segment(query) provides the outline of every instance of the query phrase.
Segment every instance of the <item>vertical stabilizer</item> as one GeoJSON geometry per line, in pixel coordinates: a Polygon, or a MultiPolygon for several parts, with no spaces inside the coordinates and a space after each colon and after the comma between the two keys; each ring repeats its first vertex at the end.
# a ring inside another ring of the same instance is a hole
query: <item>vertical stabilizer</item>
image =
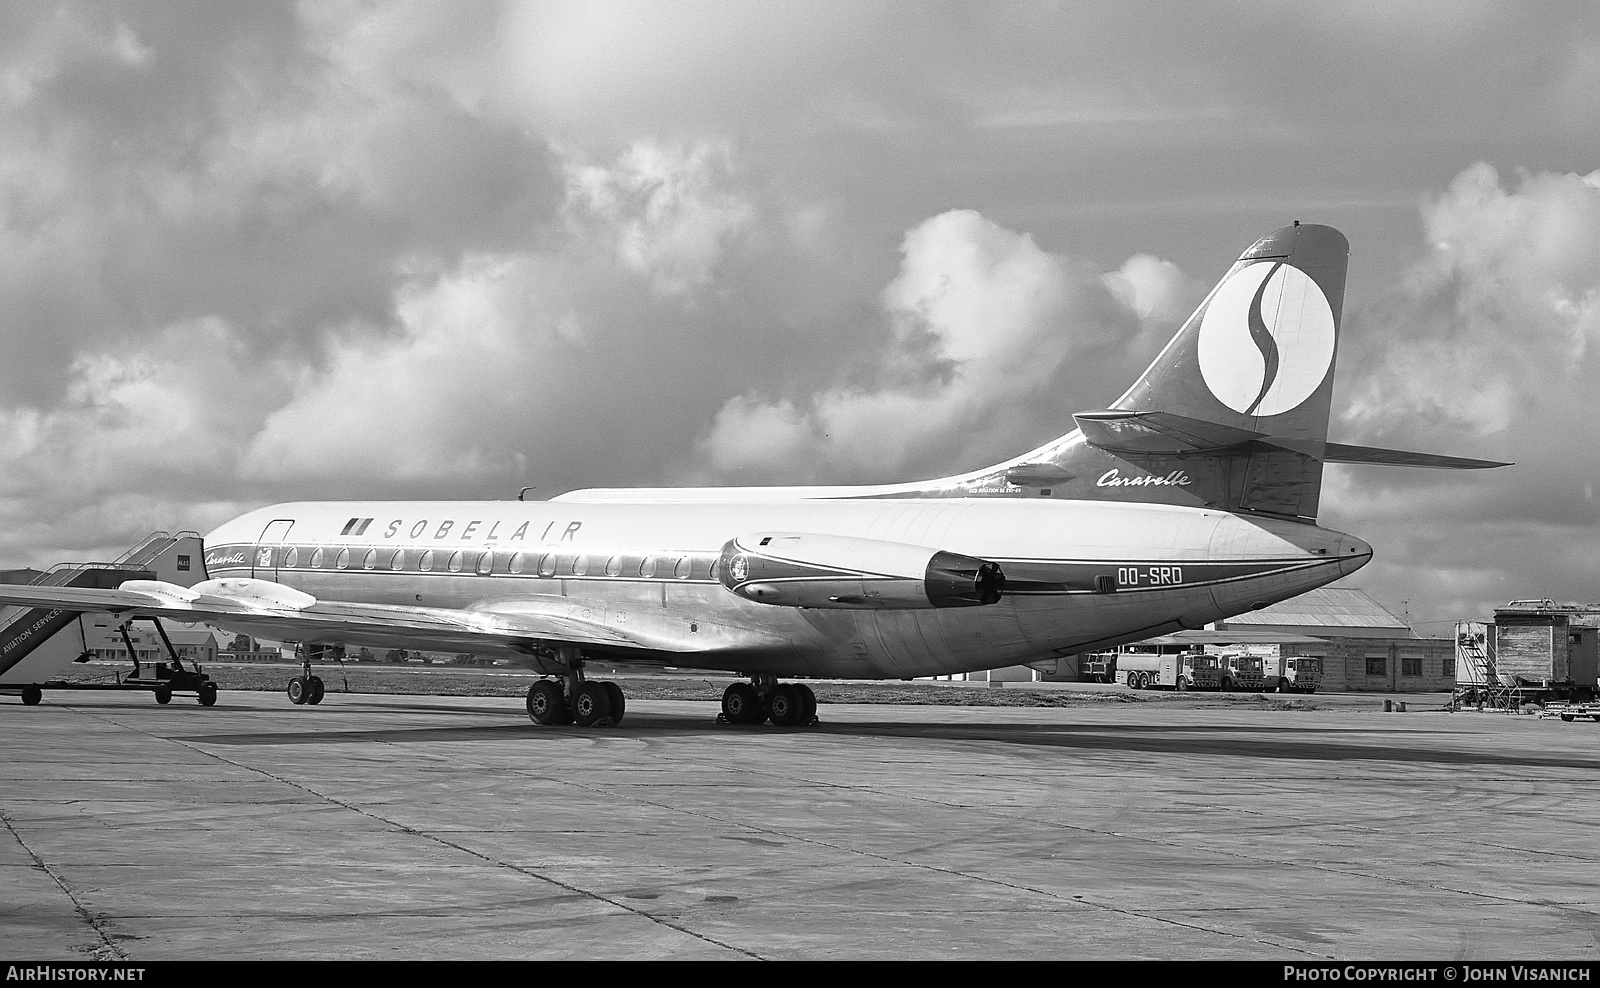
{"type": "Polygon", "coordinates": [[[1111,408],[1076,414],[1078,430],[1018,459],[947,482],[970,494],[1040,496],[1186,504],[1311,519],[1317,515],[1348,257],[1346,237],[1330,227],[1295,223],[1263,237],[1248,248],[1138,380],[1111,408]]]}

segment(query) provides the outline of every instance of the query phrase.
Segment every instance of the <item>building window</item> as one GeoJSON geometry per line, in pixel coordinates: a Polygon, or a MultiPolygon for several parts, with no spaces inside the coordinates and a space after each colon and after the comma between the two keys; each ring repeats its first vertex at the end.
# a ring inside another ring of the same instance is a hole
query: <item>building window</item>
{"type": "Polygon", "coordinates": [[[1386,676],[1387,672],[1386,657],[1368,657],[1366,660],[1366,674],[1369,676],[1386,676]]]}
{"type": "Polygon", "coordinates": [[[1456,665],[1454,655],[1443,657],[1442,668],[1442,672],[1445,677],[1454,677],[1456,669],[1456,665]]]}
{"type": "Polygon", "coordinates": [[[1420,677],[1422,674],[1422,659],[1419,657],[1411,657],[1403,656],[1401,659],[1401,675],[1409,677],[1420,677]]]}

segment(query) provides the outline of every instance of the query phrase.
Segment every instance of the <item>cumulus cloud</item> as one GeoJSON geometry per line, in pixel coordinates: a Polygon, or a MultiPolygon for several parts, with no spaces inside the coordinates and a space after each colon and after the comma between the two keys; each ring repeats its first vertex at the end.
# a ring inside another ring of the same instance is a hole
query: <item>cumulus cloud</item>
{"type": "Polygon", "coordinates": [[[1515,466],[1485,474],[1330,467],[1327,521],[1353,528],[1383,548],[1361,583],[1395,588],[1393,594],[1436,597],[1461,616],[1482,615],[1493,603],[1518,596],[1595,597],[1600,581],[1599,507],[1593,495],[1600,478],[1600,449],[1588,440],[1600,427],[1594,387],[1600,368],[1600,175],[1520,172],[1508,183],[1487,163],[1466,169],[1422,209],[1428,243],[1395,287],[1348,316],[1339,429],[1355,440],[1516,462],[1515,466]]]}
{"type": "Polygon", "coordinates": [[[569,168],[566,212],[570,223],[582,233],[598,235],[611,243],[621,264],[648,280],[658,295],[685,298],[710,282],[719,263],[741,235],[747,233],[755,214],[751,203],[728,187],[733,165],[732,150],[723,143],[665,147],[652,141],[637,141],[613,163],[569,168]]]}
{"type": "Polygon", "coordinates": [[[1071,427],[1070,413],[1105,404],[1155,350],[1147,344],[1175,323],[1199,297],[1196,285],[1173,265],[1144,254],[1132,258],[1117,272],[1102,276],[1087,261],[1046,253],[1026,234],[1006,229],[972,210],[956,210],[929,219],[905,235],[900,273],[881,293],[882,314],[893,332],[889,344],[857,377],[798,400],[740,394],[721,408],[701,447],[713,467],[723,475],[791,479],[908,479],[907,470],[937,470],[1002,458],[1071,427]]]}

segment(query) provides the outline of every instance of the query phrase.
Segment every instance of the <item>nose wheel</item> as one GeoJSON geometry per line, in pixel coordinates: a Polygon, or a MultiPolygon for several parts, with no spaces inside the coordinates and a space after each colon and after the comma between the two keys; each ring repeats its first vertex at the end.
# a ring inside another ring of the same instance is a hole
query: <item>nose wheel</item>
{"type": "Polygon", "coordinates": [[[299,705],[315,705],[320,703],[324,697],[325,687],[321,678],[313,675],[296,677],[290,680],[286,690],[286,694],[292,703],[299,705]]]}

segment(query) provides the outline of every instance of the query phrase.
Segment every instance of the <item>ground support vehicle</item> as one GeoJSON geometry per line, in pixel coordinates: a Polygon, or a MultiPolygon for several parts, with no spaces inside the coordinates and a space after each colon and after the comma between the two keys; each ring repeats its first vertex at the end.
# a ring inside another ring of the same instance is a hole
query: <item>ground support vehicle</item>
{"type": "Polygon", "coordinates": [[[1600,723],[1600,704],[1592,703],[1564,703],[1547,705],[1538,711],[1538,717],[1546,717],[1557,716],[1564,722],[1571,722],[1577,719],[1586,717],[1600,723]]]}
{"type": "MultiPolygon", "coordinates": [[[[44,690],[97,690],[150,691],[158,704],[168,704],[175,693],[193,693],[201,706],[214,706],[217,700],[218,687],[196,662],[192,668],[184,666],[158,618],[147,618],[154,624],[171,662],[154,662],[152,675],[145,677],[125,623],[118,629],[133,663],[132,676],[118,675],[115,683],[86,683],[55,680],[46,682],[25,684],[5,691],[19,695],[24,705],[36,705],[41,702],[44,690]]],[[[86,652],[78,661],[86,660],[91,656],[86,652]]]]}
{"type": "Polygon", "coordinates": [[[1264,660],[1264,676],[1263,689],[1283,693],[1294,692],[1315,693],[1321,684],[1321,658],[1309,656],[1281,656],[1264,660]]]}
{"type": "Polygon", "coordinates": [[[1262,692],[1265,688],[1264,660],[1259,656],[1243,653],[1225,653],[1221,656],[1223,667],[1223,690],[1234,689],[1256,692],[1262,692]]]}
{"type": "Polygon", "coordinates": [[[1118,675],[1132,689],[1156,688],[1184,691],[1192,689],[1217,691],[1222,689],[1222,667],[1218,656],[1198,651],[1184,653],[1156,655],[1135,653],[1122,653],[1118,658],[1118,675]]]}

